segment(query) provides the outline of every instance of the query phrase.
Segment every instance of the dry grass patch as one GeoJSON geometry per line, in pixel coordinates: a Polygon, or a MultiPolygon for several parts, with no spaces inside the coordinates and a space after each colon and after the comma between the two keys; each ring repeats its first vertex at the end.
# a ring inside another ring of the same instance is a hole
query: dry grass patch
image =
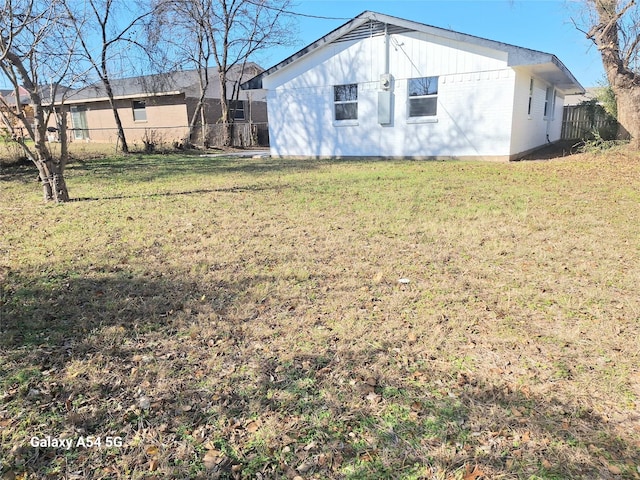
{"type": "Polygon", "coordinates": [[[640,265],[639,219],[640,164],[638,156],[621,151],[599,156],[580,155],[551,161],[496,164],[465,162],[295,162],[252,159],[161,157],[130,157],[71,164],[68,176],[71,193],[82,200],[61,206],[42,206],[31,174],[18,169],[3,172],[0,253],[1,295],[0,432],[3,475],[39,478],[442,478],[638,478],[639,454],[640,265]],[[122,438],[122,446],[34,448],[29,439],[47,435],[57,438],[122,438]]]}

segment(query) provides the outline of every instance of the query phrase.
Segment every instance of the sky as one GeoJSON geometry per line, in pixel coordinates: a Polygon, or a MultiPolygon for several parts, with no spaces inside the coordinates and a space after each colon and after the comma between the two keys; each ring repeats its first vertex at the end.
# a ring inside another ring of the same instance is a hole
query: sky
{"type": "Polygon", "coordinates": [[[584,3],[577,0],[406,0],[399,1],[365,0],[298,0],[297,5],[291,9],[298,13],[299,41],[295,46],[274,49],[258,60],[262,67],[269,68],[345,23],[365,10],[373,11],[510,44],[556,55],[584,87],[598,86],[604,82],[604,72],[598,51],[585,34],[576,27],[586,31],[584,3]]]}

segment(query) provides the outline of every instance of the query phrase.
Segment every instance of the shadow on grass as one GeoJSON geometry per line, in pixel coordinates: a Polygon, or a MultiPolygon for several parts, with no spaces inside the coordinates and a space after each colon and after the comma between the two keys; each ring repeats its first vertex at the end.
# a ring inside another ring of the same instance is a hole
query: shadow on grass
{"type": "Polygon", "coordinates": [[[262,412],[279,412],[294,420],[291,424],[281,422],[280,445],[287,445],[292,436],[298,440],[291,443],[293,455],[273,469],[273,474],[290,476],[310,470],[325,477],[354,479],[439,478],[448,471],[448,478],[459,478],[454,472],[474,478],[556,478],[597,479],[636,478],[636,469],[640,462],[640,451],[634,439],[624,437],[624,429],[593,411],[586,411],[574,404],[551,397],[536,396],[512,386],[491,384],[480,376],[452,377],[451,372],[433,368],[417,377],[369,379],[353,374],[381,352],[368,349],[354,349],[338,354],[330,348],[326,352],[316,355],[298,355],[283,363],[274,358],[266,359],[256,388],[243,395],[235,395],[224,413],[230,418],[256,416],[256,398],[260,403],[262,412]],[[478,476],[471,476],[476,467],[478,476]]]}
{"type": "MultiPolygon", "coordinates": [[[[271,324],[258,313],[238,316],[231,313],[246,310],[246,292],[267,279],[238,274],[237,281],[201,283],[171,275],[153,274],[138,276],[119,268],[95,268],[83,275],[24,275],[19,272],[5,272],[0,301],[3,407],[0,426],[29,434],[57,434],[66,427],[85,435],[119,434],[128,437],[129,444],[114,457],[90,449],[75,458],[63,451],[11,450],[10,433],[0,451],[10,464],[0,466],[2,473],[14,468],[41,476],[51,465],[64,460],[66,468],[85,472],[84,478],[100,478],[106,467],[140,473],[151,470],[147,462],[161,448],[168,452],[155,464],[159,474],[183,478],[236,478],[241,470],[246,477],[278,478],[314,475],[319,478],[458,478],[474,465],[488,478],[634,478],[640,455],[636,444],[613,423],[568,401],[532,395],[523,389],[489,382],[481,373],[457,374],[435,358],[426,358],[419,369],[400,366],[392,351],[328,333],[311,354],[274,348],[256,333],[271,324]],[[150,406],[137,408],[141,393],[149,390],[150,406]],[[208,463],[203,460],[210,451],[220,452],[208,463]],[[150,438],[161,447],[149,449],[150,438]],[[94,373],[82,364],[93,362],[94,373]]],[[[270,326],[277,338],[296,330],[296,315],[283,310],[282,324],[270,326]]]]}
{"type": "Polygon", "coordinates": [[[7,165],[2,165],[0,162],[0,182],[10,182],[31,183],[35,183],[39,181],[38,176],[38,172],[35,166],[30,162],[26,163],[22,163],[7,165]]]}
{"type": "Polygon", "coordinates": [[[289,187],[285,184],[274,187],[269,187],[262,185],[236,186],[227,188],[205,189],[199,189],[176,192],[164,192],[144,194],[134,195],[119,195],[99,197],[88,197],[72,198],[69,202],[83,202],[107,200],[120,200],[140,198],[155,198],[179,196],[184,196],[215,193],[231,193],[252,192],[256,192],[289,187]]]}
{"type": "MultiPolygon", "coordinates": [[[[296,172],[316,169],[328,161],[310,160],[288,160],[264,158],[253,159],[228,156],[220,157],[201,157],[196,155],[170,154],[137,155],[133,154],[127,156],[112,156],[87,160],[74,160],[66,166],[65,175],[68,180],[75,175],[91,176],[98,181],[106,178],[112,180],[116,177],[121,181],[132,182],[147,182],[182,175],[210,175],[236,173],[252,175],[279,172],[296,172]]],[[[37,180],[38,172],[32,164],[3,165],[0,169],[0,181],[14,181],[28,183],[37,180]]]]}
{"type": "Polygon", "coordinates": [[[145,156],[135,155],[124,157],[113,157],[69,164],[68,169],[69,173],[88,174],[97,178],[112,178],[117,175],[126,181],[151,181],[178,175],[210,175],[236,173],[255,175],[278,172],[295,172],[316,169],[323,163],[319,161],[300,161],[265,158],[211,157],[190,156],[172,154],[168,155],[151,155],[145,156]]]}

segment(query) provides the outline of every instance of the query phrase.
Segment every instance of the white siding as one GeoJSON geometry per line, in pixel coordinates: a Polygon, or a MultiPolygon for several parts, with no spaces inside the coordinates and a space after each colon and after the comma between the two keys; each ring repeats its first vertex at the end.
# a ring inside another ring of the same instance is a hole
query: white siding
{"type": "MultiPolygon", "coordinates": [[[[318,157],[341,156],[418,157],[477,157],[508,156],[545,143],[549,122],[543,119],[545,84],[536,84],[535,103],[530,120],[527,114],[529,80],[525,72],[517,72],[507,66],[507,53],[422,33],[391,35],[389,54],[390,73],[393,77],[393,119],[390,125],[378,124],[377,107],[380,75],[384,73],[385,45],[383,36],[332,44],[319,48],[264,79],[265,88],[269,89],[268,100],[271,149],[274,156],[303,156],[318,157]],[[407,79],[424,76],[439,76],[437,117],[417,123],[407,115],[407,79]],[[358,121],[351,125],[339,125],[333,121],[333,85],[358,83],[358,121]],[[512,136],[512,121],[519,131],[512,136]]],[[[561,101],[556,104],[556,124],[561,125],[561,101]]],[[[560,136],[554,125],[550,132],[552,139],[560,136]]]]}
{"type": "Polygon", "coordinates": [[[513,116],[513,129],[511,147],[511,154],[516,154],[528,151],[547,143],[559,140],[561,136],[562,120],[563,98],[560,94],[556,92],[556,102],[554,111],[549,115],[545,117],[544,110],[547,88],[552,86],[533,76],[527,68],[517,68],[513,116]],[[529,92],[530,81],[533,77],[534,84],[532,102],[530,115],[528,112],[529,92]]]}

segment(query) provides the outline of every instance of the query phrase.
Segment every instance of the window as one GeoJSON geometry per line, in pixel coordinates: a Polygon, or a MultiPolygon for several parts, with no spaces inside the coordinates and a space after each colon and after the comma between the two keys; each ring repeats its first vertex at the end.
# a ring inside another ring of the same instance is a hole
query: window
{"type": "Polygon", "coordinates": [[[532,103],[534,87],[534,81],[532,77],[530,80],[529,92],[528,105],[528,115],[531,115],[532,107],[532,103]]]}
{"type": "Polygon", "coordinates": [[[546,92],[544,110],[544,118],[553,118],[553,113],[555,106],[555,93],[553,87],[547,87],[546,92]]]}
{"type": "Polygon", "coordinates": [[[408,84],[409,110],[409,117],[416,117],[435,116],[437,112],[438,77],[433,76],[431,77],[425,77],[409,79],[408,84]]]}
{"type": "Polygon", "coordinates": [[[237,120],[244,120],[245,118],[244,103],[243,101],[230,101],[229,104],[229,108],[232,113],[234,119],[237,120]]]}
{"type": "Polygon", "coordinates": [[[132,105],[133,107],[133,118],[135,122],[142,121],[147,121],[146,108],[146,101],[133,101],[132,105]]]}
{"type": "Polygon", "coordinates": [[[357,98],[358,100],[357,84],[351,84],[347,85],[340,85],[334,86],[334,108],[335,114],[334,118],[338,121],[343,120],[354,120],[358,118],[358,109],[357,98]]]}
{"type": "Polygon", "coordinates": [[[83,139],[89,139],[89,134],[87,120],[86,116],[87,108],[86,106],[71,106],[71,121],[74,137],[74,138],[78,140],[83,139]]]}

